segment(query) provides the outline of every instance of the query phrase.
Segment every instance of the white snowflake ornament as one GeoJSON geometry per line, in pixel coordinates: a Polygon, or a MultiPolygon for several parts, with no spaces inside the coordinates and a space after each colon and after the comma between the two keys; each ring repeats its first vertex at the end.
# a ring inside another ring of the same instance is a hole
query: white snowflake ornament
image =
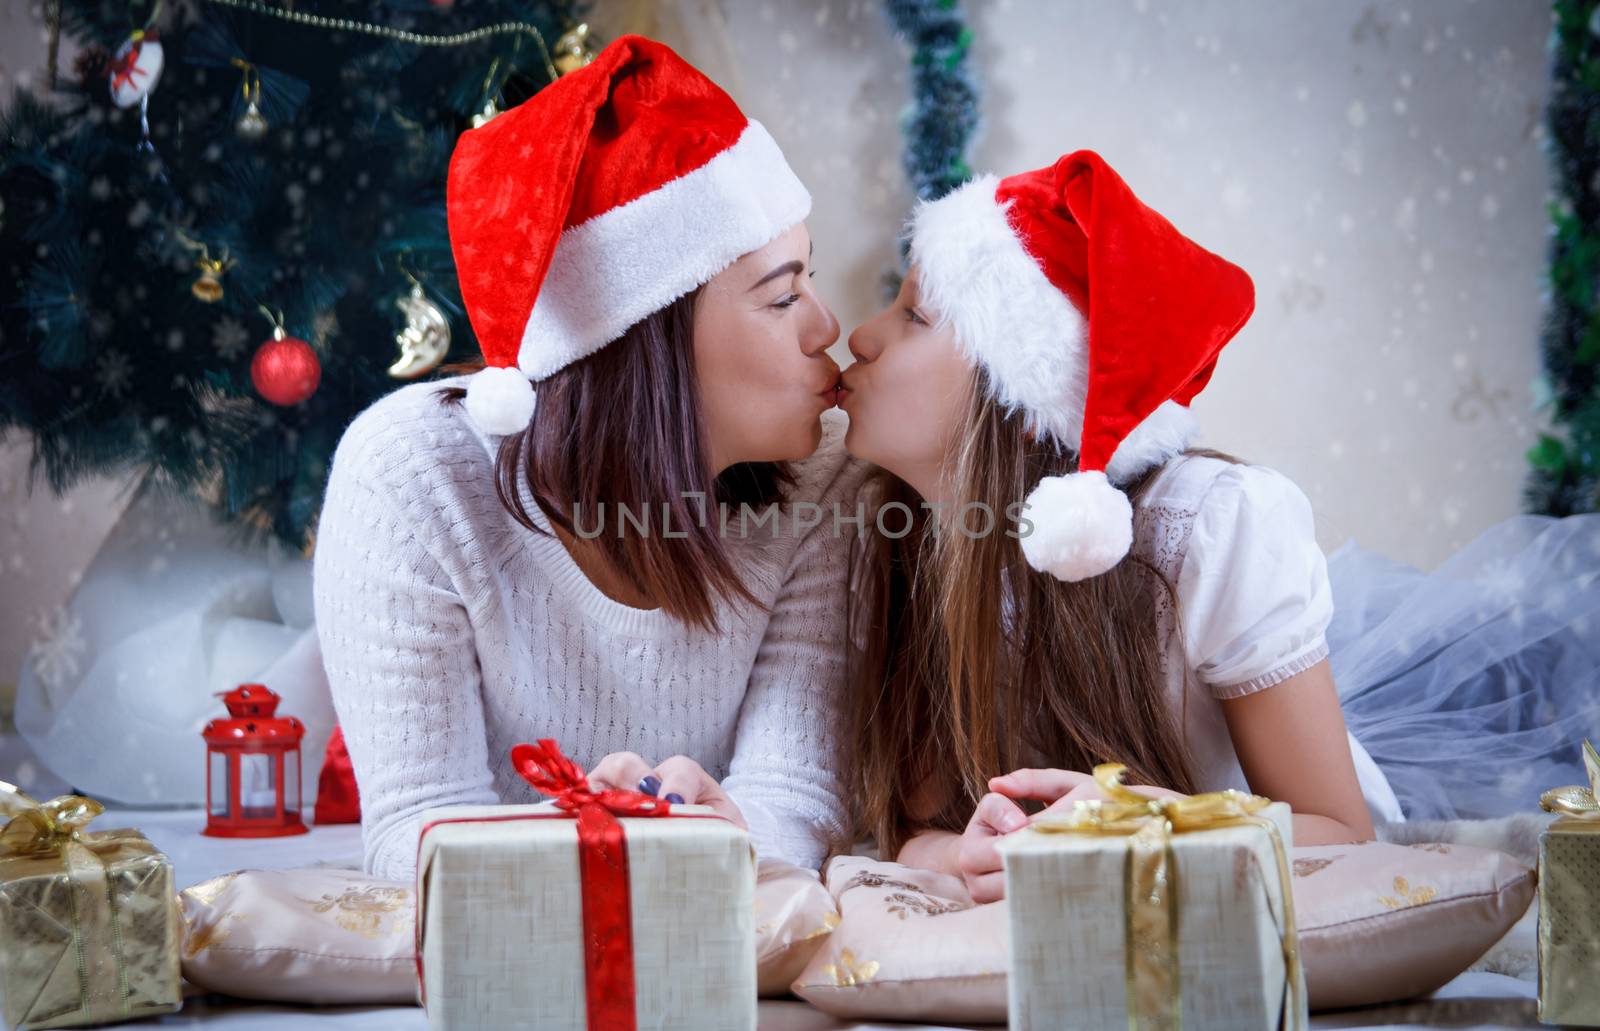
{"type": "Polygon", "coordinates": [[[82,667],[81,662],[87,647],[83,636],[81,620],[63,606],[57,606],[53,611],[41,613],[35,618],[40,634],[29,646],[28,657],[40,682],[52,696],[57,695],[70,679],[78,675],[82,667]]]}

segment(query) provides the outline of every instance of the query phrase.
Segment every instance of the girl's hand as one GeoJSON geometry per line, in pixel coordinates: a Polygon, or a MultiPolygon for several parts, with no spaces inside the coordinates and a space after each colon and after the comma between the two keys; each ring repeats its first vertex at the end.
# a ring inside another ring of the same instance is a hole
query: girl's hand
{"type": "Polygon", "coordinates": [[[592,790],[599,791],[614,789],[632,790],[659,797],[675,805],[694,804],[707,806],[742,829],[749,829],[740,809],[698,762],[686,756],[676,755],[653,767],[633,752],[617,752],[604,757],[587,776],[592,790]]]}
{"type": "MultiPolygon", "coordinates": [[[[1046,814],[1070,813],[1077,801],[1091,799],[1110,800],[1108,796],[1095,784],[1092,775],[1074,771],[1051,769],[1024,769],[989,780],[991,790],[1013,799],[1033,799],[1050,803],[1045,810],[1029,818],[1029,822],[1046,814]]],[[[1128,785],[1130,789],[1144,795],[1156,798],[1182,798],[1187,796],[1173,790],[1146,785],[1128,785]]]]}
{"type": "Polygon", "coordinates": [[[983,904],[1004,898],[1004,880],[1003,867],[996,846],[1000,837],[1027,826],[1027,817],[1015,802],[1001,794],[991,792],[982,797],[958,843],[956,865],[974,902],[983,904]]]}

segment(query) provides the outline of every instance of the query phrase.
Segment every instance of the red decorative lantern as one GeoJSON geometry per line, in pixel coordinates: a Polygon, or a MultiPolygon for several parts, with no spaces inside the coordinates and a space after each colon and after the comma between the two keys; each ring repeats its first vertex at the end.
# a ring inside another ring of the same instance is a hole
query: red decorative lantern
{"type": "Polygon", "coordinates": [[[229,711],[229,718],[211,720],[203,730],[208,752],[206,835],[225,837],[264,837],[303,834],[308,830],[301,818],[300,745],[305,728],[297,718],[274,716],[281,696],[261,684],[248,683],[228,692],[219,692],[229,711]]]}

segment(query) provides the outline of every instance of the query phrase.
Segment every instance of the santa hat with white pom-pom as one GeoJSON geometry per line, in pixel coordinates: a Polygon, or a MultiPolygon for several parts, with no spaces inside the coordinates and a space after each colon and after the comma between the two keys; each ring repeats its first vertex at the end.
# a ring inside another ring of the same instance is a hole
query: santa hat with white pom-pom
{"type": "Polygon", "coordinates": [[[953,332],[967,356],[983,368],[999,403],[1023,416],[1035,437],[1078,453],[1077,472],[1045,477],[1030,493],[1025,514],[1033,529],[1019,541],[1030,566],[1071,582],[1099,575],[1117,565],[1132,547],[1132,507],[1121,485],[1184,450],[1195,428],[1188,405],[1212,375],[1218,353],[1254,313],[1254,287],[1245,271],[1183,236],[1169,221],[1139,200],[1115,171],[1094,151],[1079,149],[1051,166],[1002,179],[984,175],[915,210],[910,227],[910,259],[918,268],[920,297],[953,332]]]}
{"type": "Polygon", "coordinates": [[[617,340],[633,324],[707,282],[744,254],[762,247],[807,217],[811,198],[764,127],[745,116],[725,92],[664,45],[639,36],[623,36],[606,47],[592,62],[562,77],[526,101],[460,136],[450,161],[446,197],[449,234],[463,301],[487,366],[468,380],[465,403],[468,416],[487,434],[506,435],[525,429],[535,409],[533,383],[617,340]]]}

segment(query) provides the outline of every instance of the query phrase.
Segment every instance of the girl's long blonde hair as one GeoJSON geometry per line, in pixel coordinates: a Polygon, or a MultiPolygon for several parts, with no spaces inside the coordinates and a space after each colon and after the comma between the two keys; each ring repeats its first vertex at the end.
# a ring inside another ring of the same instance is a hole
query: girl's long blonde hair
{"type": "MultiPolygon", "coordinates": [[[[853,735],[848,776],[859,828],[875,835],[884,858],[892,858],[912,832],[927,827],[961,831],[991,776],[1038,764],[1084,771],[1105,760],[1127,763],[1130,783],[1156,784],[1191,794],[1196,788],[1188,753],[1166,696],[1166,676],[1155,616],[1156,593],[1173,589],[1152,565],[1133,555],[1106,574],[1071,584],[1028,567],[1004,514],[1043,477],[1075,471],[1077,456],[1031,440],[1019,415],[1008,414],[994,401],[983,371],[978,370],[951,467],[957,497],[964,503],[983,502],[996,516],[993,532],[965,534],[948,522],[939,533],[912,490],[896,477],[880,473],[878,505],[899,501],[919,514],[910,533],[897,540],[870,530],[848,607],[853,639],[853,735]],[[922,812],[913,812],[912,798],[927,800],[922,812]]],[[[1156,475],[1153,469],[1125,489],[1135,502],[1156,475]]],[[[897,529],[899,518],[886,516],[885,525],[897,529]]]]}

